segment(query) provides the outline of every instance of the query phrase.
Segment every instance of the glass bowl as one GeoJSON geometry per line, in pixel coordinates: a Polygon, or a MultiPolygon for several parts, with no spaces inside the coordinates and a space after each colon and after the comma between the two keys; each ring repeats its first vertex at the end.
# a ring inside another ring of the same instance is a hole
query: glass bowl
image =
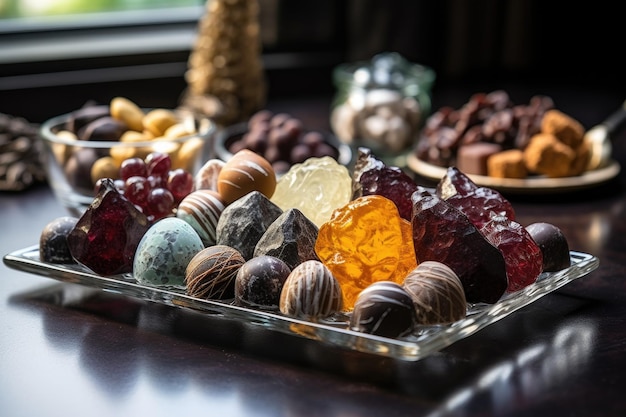
{"type": "Polygon", "coordinates": [[[404,166],[406,157],[415,144],[426,119],[431,111],[431,91],[436,78],[436,72],[431,68],[420,64],[409,62],[397,53],[382,53],[375,56],[369,61],[362,61],[338,65],[333,71],[333,81],[337,91],[333,100],[330,120],[333,131],[341,141],[356,149],[361,146],[369,148],[380,158],[390,165],[404,166]]]}
{"type": "MultiPolygon", "coordinates": [[[[142,137],[138,131],[125,131],[115,139],[113,133],[104,139],[102,135],[96,140],[83,140],[85,126],[80,130],[74,127],[77,111],[53,117],[40,125],[40,137],[45,146],[45,168],[48,182],[56,197],[60,202],[72,215],[81,216],[94,199],[97,180],[104,177],[116,179],[121,161],[133,157],[145,158],[151,152],[161,152],[170,155],[173,169],[182,168],[194,175],[208,158],[211,150],[215,126],[209,119],[198,120],[189,115],[173,110],[165,110],[176,116],[178,127],[174,127],[167,135],[151,138],[142,137]],[[123,137],[124,132],[129,136],[123,137]]],[[[89,111],[107,118],[108,106],[95,106],[89,111]]],[[[147,114],[154,109],[141,109],[147,114]]]]}

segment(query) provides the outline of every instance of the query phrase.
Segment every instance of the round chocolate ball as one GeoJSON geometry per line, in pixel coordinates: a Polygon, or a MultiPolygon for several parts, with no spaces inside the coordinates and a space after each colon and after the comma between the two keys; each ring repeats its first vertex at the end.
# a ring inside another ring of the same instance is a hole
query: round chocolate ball
{"type": "Polygon", "coordinates": [[[294,267],[284,284],[281,293],[279,306],[280,312],[286,315],[311,320],[327,317],[340,311],[343,307],[343,296],[340,285],[329,269],[321,262],[317,260],[308,260],[294,267]]]}
{"type": "Polygon", "coordinates": [[[552,224],[543,222],[539,222],[528,225],[526,229],[530,235],[539,247],[543,256],[543,272],[553,272],[568,268],[571,264],[569,246],[566,238],[560,229],[552,224]]]}
{"type": "Polygon", "coordinates": [[[68,236],[75,226],[79,218],[64,216],[55,219],[48,223],[41,232],[39,244],[40,261],[58,264],[65,264],[76,263],[71,254],[67,240],[68,236]]]}
{"type": "Polygon", "coordinates": [[[245,260],[239,251],[231,247],[224,245],[215,245],[203,249],[195,255],[187,265],[185,276],[186,291],[188,295],[203,299],[232,299],[234,295],[235,279],[238,271],[245,262],[245,260]]]}
{"type": "Polygon", "coordinates": [[[391,338],[403,337],[411,333],[416,323],[416,314],[412,299],[406,290],[400,285],[391,281],[377,281],[362,290],[357,299],[350,318],[350,328],[356,331],[391,338]]]}
{"type": "Polygon", "coordinates": [[[434,261],[424,261],[408,274],[402,285],[412,298],[415,309],[418,324],[428,325],[452,323],[465,317],[467,312],[467,303],[462,283],[454,271],[445,264],[434,261]]]}
{"type": "Polygon", "coordinates": [[[285,281],[291,272],[291,270],[287,264],[279,258],[267,255],[262,255],[250,259],[243,264],[236,275],[235,282],[235,305],[264,309],[278,309],[280,299],[280,295],[285,281]]]}
{"type": "Polygon", "coordinates": [[[94,185],[91,179],[91,170],[93,165],[100,157],[95,149],[91,148],[77,148],[72,154],[67,161],[64,167],[64,171],[69,184],[80,192],[88,194],[93,193],[94,189],[94,185]]]}
{"type": "Polygon", "coordinates": [[[223,166],[218,176],[217,185],[218,191],[224,201],[229,204],[252,191],[258,191],[265,195],[267,198],[271,198],[275,190],[277,181],[275,172],[269,162],[261,156],[247,149],[243,149],[237,153],[228,161],[223,166]]]}

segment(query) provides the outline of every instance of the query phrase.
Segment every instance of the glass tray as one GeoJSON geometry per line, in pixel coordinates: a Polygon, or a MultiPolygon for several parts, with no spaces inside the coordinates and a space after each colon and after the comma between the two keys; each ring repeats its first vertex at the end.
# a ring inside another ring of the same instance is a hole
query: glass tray
{"type": "Polygon", "coordinates": [[[75,283],[157,303],[200,311],[204,313],[263,327],[269,331],[278,331],[298,337],[304,337],[332,346],[408,361],[417,361],[454,343],[473,334],[572,281],[588,274],[599,266],[599,259],[591,254],[570,251],[572,266],[556,273],[542,273],[535,283],[515,293],[503,296],[496,304],[468,305],[467,317],[449,325],[419,326],[412,335],[399,339],[393,339],[366,334],[349,330],[347,325],[348,315],[338,315],[322,322],[311,322],[285,316],[278,312],[260,311],[233,305],[225,301],[203,300],[188,296],[181,290],[164,289],[140,285],[129,275],[106,277],[100,276],[79,265],[66,265],[45,263],[39,260],[39,249],[36,245],[7,254],[3,259],[8,267],[62,281],[75,283]]]}

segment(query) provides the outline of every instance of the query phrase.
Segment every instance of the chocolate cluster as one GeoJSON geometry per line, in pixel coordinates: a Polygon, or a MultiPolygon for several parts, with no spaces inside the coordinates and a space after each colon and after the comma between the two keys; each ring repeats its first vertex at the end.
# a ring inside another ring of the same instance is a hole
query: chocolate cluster
{"type": "Polygon", "coordinates": [[[554,101],[548,96],[533,96],[527,105],[514,105],[507,92],[499,89],[490,93],[476,93],[462,106],[458,110],[451,107],[442,107],[428,118],[421,134],[416,150],[419,159],[432,164],[446,167],[458,164],[457,151],[463,146],[481,142],[496,144],[502,149],[525,148],[532,136],[540,131],[540,126],[543,115],[547,110],[554,108],[554,101]]]}
{"type": "Polygon", "coordinates": [[[229,141],[226,146],[230,153],[235,154],[243,149],[248,149],[262,156],[272,164],[275,172],[281,174],[286,172],[294,164],[303,162],[311,157],[318,157],[329,156],[335,159],[339,158],[339,152],[336,146],[330,143],[327,136],[320,131],[306,131],[301,120],[287,113],[274,113],[268,110],[263,110],[254,114],[248,122],[248,131],[244,134],[229,141]]]}

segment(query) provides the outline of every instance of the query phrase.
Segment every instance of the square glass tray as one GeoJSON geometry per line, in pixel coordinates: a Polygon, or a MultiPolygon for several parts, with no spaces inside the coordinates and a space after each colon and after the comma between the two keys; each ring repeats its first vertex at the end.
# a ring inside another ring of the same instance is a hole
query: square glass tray
{"type": "Polygon", "coordinates": [[[297,337],[308,338],[327,345],[408,361],[417,361],[454,343],[473,334],[574,280],[585,276],[599,266],[599,259],[592,255],[580,252],[570,251],[571,267],[558,272],[541,274],[535,283],[517,292],[503,296],[497,303],[468,305],[467,317],[448,325],[420,326],[409,336],[397,339],[376,336],[348,330],[348,315],[338,315],[321,322],[312,322],[285,316],[278,312],[271,312],[236,306],[226,301],[198,299],[185,294],[183,290],[176,290],[140,285],[129,275],[106,277],[100,276],[79,265],[73,264],[53,264],[40,261],[39,248],[35,245],[5,255],[3,260],[6,265],[14,269],[55,279],[59,281],[79,284],[141,299],[178,307],[191,309],[230,320],[261,326],[269,331],[277,331],[297,337]]]}

